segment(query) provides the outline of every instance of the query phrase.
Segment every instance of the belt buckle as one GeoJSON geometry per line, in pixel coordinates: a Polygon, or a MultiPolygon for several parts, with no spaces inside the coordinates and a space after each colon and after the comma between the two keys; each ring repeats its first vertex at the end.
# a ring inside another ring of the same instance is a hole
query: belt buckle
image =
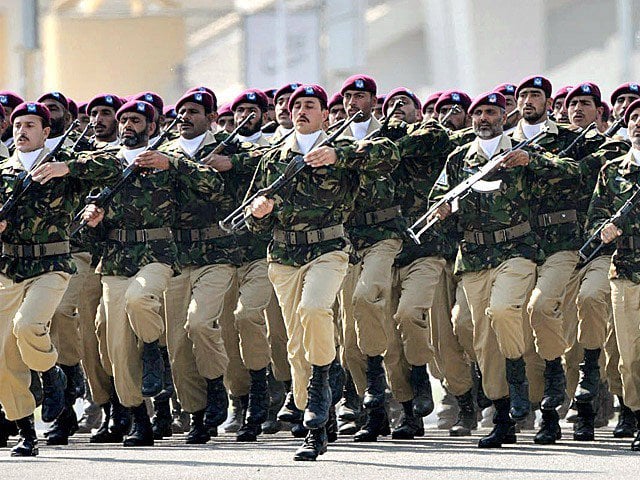
{"type": "Polygon", "coordinates": [[[149,237],[147,229],[143,229],[142,232],[142,242],[147,243],[148,241],[148,237],[149,237]]]}
{"type": "Polygon", "coordinates": [[[506,242],[508,239],[506,228],[502,230],[500,230],[493,232],[494,240],[498,243],[506,242]],[[502,237],[502,239],[499,238],[502,237]]]}
{"type": "Polygon", "coordinates": [[[370,218],[370,220],[368,221],[369,225],[378,223],[378,217],[377,212],[373,211],[375,212],[370,212],[367,214],[370,218]]]}
{"type": "Polygon", "coordinates": [[[284,232],[285,234],[285,243],[287,243],[291,245],[297,245],[297,239],[296,232],[294,231],[287,231],[289,232],[284,232]]]}
{"type": "Polygon", "coordinates": [[[542,226],[546,227],[550,225],[552,221],[551,216],[550,214],[546,213],[541,215],[542,219],[542,226]]]}
{"type": "Polygon", "coordinates": [[[126,243],[126,231],[123,229],[119,229],[117,230],[116,231],[116,240],[120,243],[126,243]]]}
{"type": "Polygon", "coordinates": [[[318,231],[317,229],[317,234],[318,242],[322,242],[325,238],[325,232],[324,234],[325,229],[319,229],[318,231]]]}
{"type": "Polygon", "coordinates": [[[475,243],[479,245],[484,245],[485,241],[484,240],[484,236],[483,232],[475,230],[475,231],[472,232],[475,243]]]}
{"type": "Polygon", "coordinates": [[[34,258],[35,256],[35,246],[33,245],[24,245],[20,248],[22,248],[22,256],[34,258]]]}

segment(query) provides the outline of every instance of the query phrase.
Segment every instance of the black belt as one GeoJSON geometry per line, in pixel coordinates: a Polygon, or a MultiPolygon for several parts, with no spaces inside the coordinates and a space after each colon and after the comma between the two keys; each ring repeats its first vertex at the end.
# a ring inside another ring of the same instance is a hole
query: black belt
{"type": "Polygon", "coordinates": [[[397,205],[381,210],[363,213],[354,213],[348,223],[348,225],[352,227],[369,225],[373,225],[385,222],[401,216],[401,207],[397,205]]]}
{"type": "Polygon", "coordinates": [[[337,239],[345,236],[344,227],[342,224],[338,224],[320,229],[303,231],[286,231],[274,229],[273,233],[273,237],[275,241],[289,245],[301,245],[312,244],[337,239]]]}
{"type": "Polygon", "coordinates": [[[629,250],[640,249],[640,236],[633,235],[635,236],[625,236],[616,240],[616,247],[620,249],[625,249],[629,250]]]}
{"type": "Polygon", "coordinates": [[[573,210],[566,210],[547,213],[538,215],[537,218],[537,225],[540,227],[545,227],[553,225],[569,223],[573,223],[577,222],[577,212],[574,208],[573,210]]]}
{"type": "Polygon", "coordinates": [[[168,240],[173,238],[173,234],[171,228],[167,227],[162,227],[160,228],[134,230],[114,229],[109,232],[108,237],[111,240],[122,243],[145,243],[149,241],[160,240],[168,240]]]}
{"type": "Polygon", "coordinates": [[[35,258],[69,254],[70,252],[70,245],[68,241],[38,244],[23,245],[2,243],[2,254],[13,257],[24,258],[35,258]]]}
{"type": "Polygon", "coordinates": [[[218,238],[231,236],[232,235],[218,226],[213,226],[201,229],[174,229],[173,231],[175,238],[178,242],[187,243],[200,242],[218,238]]]}
{"type": "Polygon", "coordinates": [[[471,243],[481,245],[489,245],[503,243],[516,238],[521,237],[531,232],[531,227],[528,221],[509,228],[504,229],[491,232],[485,232],[474,230],[464,232],[464,239],[467,243],[471,243]]]}

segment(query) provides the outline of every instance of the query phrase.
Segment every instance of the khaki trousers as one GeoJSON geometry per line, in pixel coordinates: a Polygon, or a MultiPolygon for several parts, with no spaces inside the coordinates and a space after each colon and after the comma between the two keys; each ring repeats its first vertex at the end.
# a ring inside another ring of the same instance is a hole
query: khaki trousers
{"type": "Polygon", "coordinates": [[[287,266],[270,262],[268,273],[281,306],[288,337],[288,355],[292,373],[292,388],[296,405],[303,410],[307,403],[307,387],[311,372],[312,365],[323,366],[330,364],[336,356],[333,310],[334,303],[348,269],[348,254],[341,251],[334,251],[322,255],[301,267],[287,266]]]}
{"type": "Polygon", "coordinates": [[[267,327],[267,332],[271,353],[271,360],[272,372],[276,380],[281,381],[291,381],[291,372],[287,356],[287,338],[286,329],[281,309],[274,291],[266,311],[267,327]]]}
{"type": "Polygon", "coordinates": [[[614,395],[623,396],[622,381],[619,368],[620,356],[616,339],[616,333],[613,319],[612,317],[608,327],[607,340],[604,347],[605,357],[605,367],[604,372],[606,379],[608,382],[610,392],[614,395]]]}
{"type": "Polygon", "coordinates": [[[471,312],[463,289],[461,281],[457,281],[455,296],[455,303],[452,309],[452,319],[453,331],[459,343],[468,357],[473,362],[477,361],[473,343],[473,324],[471,316],[471,312]]]}
{"type": "Polygon", "coordinates": [[[164,292],[167,288],[173,273],[168,264],[153,263],[143,266],[133,277],[115,276],[102,276],[106,324],[107,353],[112,365],[116,392],[122,404],[126,407],[139,406],[143,400],[142,391],[142,362],[141,355],[144,343],[149,343],[159,340],[164,331],[164,320],[160,314],[161,304],[164,292]]]}
{"type": "Polygon", "coordinates": [[[3,407],[9,420],[17,420],[32,414],[36,407],[34,398],[30,390],[31,376],[30,370],[42,372],[48,370],[56,364],[58,353],[50,338],[49,329],[52,317],[63,296],[72,275],[62,272],[51,272],[17,283],[0,274],[0,403],[3,407]]]}
{"type": "Polygon", "coordinates": [[[183,267],[181,274],[172,278],[165,293],[166,337],[172,372],[178,397],[184,410],[191,413],[203,410],[206,406],[206,379],[215,379],[225,374],[228,362],[221,331],[220,320],[226,309],[231,311],[231,301],[235,296],[235,266],[222,264],[197,267],[183,267]]]}
{"type": "Polygon", "coordinates": [[[611,295],[616,336],[620,357],[619,370],[621,374],[624,402],[632,411],[640,411],[640,286],[628,280],[616,279],[611,281],[611,295]]]}
{"type": "Polygon", "coordinates": [[[477,272],[463,273],[462,278],[462,286],[470,308],[474,327],[474,347],[483,378],[483,388],[488,398],[495,400],[508,396],[509,392],[506,376],[505,359],[518,359],[525,353],[525,341],[523,327],[523,310],[526,305],[526,301],[535,281],[536,264],[524,258],[513,258],[501,263],[498,267],[477,272]]]}

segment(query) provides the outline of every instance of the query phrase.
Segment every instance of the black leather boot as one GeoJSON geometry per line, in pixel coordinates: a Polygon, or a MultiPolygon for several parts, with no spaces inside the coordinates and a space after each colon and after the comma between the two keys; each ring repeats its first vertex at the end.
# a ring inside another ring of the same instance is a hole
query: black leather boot
{"type": "Polygon", "coordinates": [[[47,445],[68,445],[68,438],[76,432],[78,428],[78,423],[76,414],[74,408],[75,401],[77,397],[77,387],[75,383],[78,377],[75,366],[59,365],[68,380],[64,392],[65,405],[63,410],[55,420],[45,434],[47,441],[47,445]]]}
{"type": "Polygon", "coordinates": [[[0,404],[0,448],[7,448],[8,437],[18,435],[18,429],[15,421],[9,421],[6,417],[5,413],[0,404]]]}
{"type": "Polygon", "coordinates": [[[383,407],[385,400],[385,373],[382,365],[383,359],[381,355],[367,357],[367,373],[366,371],[367,384],[364,396],[363,405],[365,409],[374,409],[383,407]]]}
{"type": "Polygon", "coordinates": [[[251,379],[248,403],[247,412],[247,422],[254,424],[261,424],[267,419],[269,404],[269,400],[267,378],[267,367],[259,370],[251,370],[249,371],[251,379]]]}
{"type": "Polygon", "coordinates": [[[478,446],[480,448],[499,448],[506,443],[515,443],[515,422],[510,416],[510,398],[504,398],[493,401],[496,411],[493,418],[494,427],[490,434],[480,439],[478,446]]]}
{"type": "Polygon", "coordinates": [[[33,395],[36,405],[36,407],[41,406],[44,398],[44,393],[41,379],[39,373],[33,370],[30,370],[31,376],[31,380],[29,389],[33,395]]]}
{"type": "Polygon", "coordinates": [[[534,443],[544,445],[555,444],[557,440],[561,440],[561,431],[559,423],[559,415],[556,409],[547,410],[543,409],[542,412],[542,416],[541,427],[534,437],[534,443]]]}
{"type": "Polygon", "coordinates": [[[336,357],[330,365],[329,374],[329,386],[331,390],[331,405],[335,406],[340,401],[345,384],[346,378],[345,370],[344,370],[337,357],[336,357]]]}
{"type": "MultiPolygon", "coordinates": [[[[632,441],[631,448],[632,451],[640,451],[640,430],[639,430],[634,440],[632,441]]],[[[634,415],[636,419],[636,423],[640,426],[640,410],[634,412],[634,415]]]]}
{"type": "Polygon", "coordinates": [[[282,407],[278,413],[277,417],[280,421],[292,423],[298,423],[302,422],[303,416],[303,412],[296,406],[293,392],[289,391],[286,396],[285,402],[282,407]]]}
{"type": "Polygon", "coordinates": [[[476,404],[480,411],[481,410],[492,406],[493,402],[485,395],[482,383],[482,376],[479,365],[476,361],[472,365],[472,373],[474,384],[475,390],[476,404]]]}
{"type": "Polygon", "coordinates": [[[330,405],[331,407],[332,395],[329,385],[329,371],[331,364],[323,366],[312,365],[312,372],[307,389],[308,396],[307,403],[304,413],[303,420],[304,427],[310,430],[319,429],[325,426],[328,420],[330,405]]]}
{"type": "Polygon", "coordinates": [[[338,430],[336,410],[334,405],[330,405],[329,414],[328,420],[325,427],[327,435],[328,442],[333,443],[337,441],[338,435],[338,430]]]}
{"type": "Polygon", "coordinates": [[[420,436],[424,435],[424,430],[420,421],[421,419],[415,416],[413,412],[413,401],[407,401],[402,403],[403,411],[404,413],[403,418],[399,426],[392,431],[392,439],[412,440],[416,436],[420,436]]]}
{"type": "Polygon", "coordinates": [[[382,408],[370,409],[367,412],[367,420],[360,430],[354,435],[354,442],[372,442],[377,441],[377,436],[386,436],[391,433],[387,414],[385,408],[381,407],[382,408]]]}
{"type": "Polygon", "coordinates": [[[529,398],[529,385],[525,369],[525,363],[522,357],[515,359],[506,359],[506,378],[509,385],[510,401],[511,404],[510,413],[513,420],[518,421],[525,419],[529,414],[531,410],[531,404],[529,398]]]}
{"type": "Polygon", "coordinates": [[[141,404],[135,407],[131,408],[133,422],[131,431],[124,441],[123,446],[127,447],[154,446],[154,437],[152,428],[148,413],[147,412],[146,405],[143,401],[141,404]]]}
{"type": "Polygon", "coordinates": [[[550,361],[545,359],[544,384],[544,392],[540,407],[543,410],[553,410],[562,405],[565,399],[566,383],[566,378],[561,357],[550,361]]]}
{"type": "Polygon", "coordinates": [[[173,435],[172,428],[172,417],[169,399],[161,400],[154,399],[153,403],[154,415],[151,421],[154,438],[156,440],[160,440],[166,437],[170,437],[173,435]]]}
{"type": "Polygon", "coordinates": [[[142,388],[142,395],[146,397],[153,397],[159,394],[163,388],[163,377],[165,368],[158,342],[158,341],[143,344],[142,361],[143,365],[142,388]]]}
{"type": "Polygon", "coordinates": [[[434,409],[434,405],[430,380],[426,365],[421,366],[411,366],[410,382],[413,388],[414,395],[413,404],[413,412],[416,417],[424,417],[429,415],[434,409]]]}
{"type": "Polygon", "coordinates": [[[16,424],[18,429],[19,439],[18,444],[11,449],[11,457],[28,457],[37,456],[39,452],[38,447],[38,441],[34,421],[34,415],[30,415],[16,421],[16,424]]]}
{"type": "Polygon", "coordinates": [[[338,408],[338,423],[355,422],[360,414],[362,401],[357,393],[356,388],[350,373],[346,371],[343,393],[343,402],[338,408]]]}
{"type": "Polygon", "coordinates": [[[269,407],[267,415],[267,419],[262,425],[262,432],[266,434],[274,434],[278,432],[282,429],[282,423],[277,418],[277,413],[283,405],[285,400],[286,394],[284,382],[278,381],[274,376],[271,368],[268,368],[267,378],[267,382],[269,390],[269,407]]]}
{"type": "Polygon", "coordinates": [[[291,424],[291,433],[294,438],[305,438],[308,433],[308,429],[306,429],[303,425],[302,420],[297,421],[291,424]]]}
{"type": "Polygon", "coordinates": [[[309,431],[302,445],[297,450],[294,457],[294,460],[299,461],[315,461],[319,455],[324,454],[327,450],[327,443],[328,445],[327,435],[324,427],[320,428],[309,430],[309,431]]]}
{"type": "Polygon", "coordinates": [[[463,436],[467,436],[471,435],[471,431],[477,429],[477,420],[476,411],[471,390],[462,395],[456,397],[459,407],[458,419],[454,425],[449,430],[449,434],[456,437],[463,436]]]}
{"type": "Polygon", "coordinates": [[[207,403],[205,409],[204,424],[209,428],[217,427],[223,423],[227,416],[227,412],[229,405],[229,400],[227,392],[224,385],[223,376],[213,379],[206,379],[207,387],[207,403]]]}
{"type": "Polygon", "coordinates": [[[154,401],[165,402],[163,401],[169,402],[172,397],[175,393],[175,387],[173,382],[171,366],[168,350],[166,346],[158,346],[163,363],[164,371],[163,369],[162,379],[163,385],[162,389],[158,394],[154,396],[154,401]]]}
{"type": "Polygon", "coordinates": [[[195,412],[191,414],[191,418],[190,429],[187,435],[186,444],[205,444],[209,441],[211,437],[208,429],[204,423],[205,410],[200,410],[202,411],[195,412]]]}
{"type": "MultiPolygon", "coordinates": [[[[243,422],[236,435],[236,441],[241,442],[253,442],[257,441],[257,437],[261,432],[261,423],[254,423],[248,421],[248,415],[243,418],[243,422]]],[[[242,408],[246,412],[248,408],[249,398],[248,394],[240,397],[242,408]]]]}
{"type": "Polygon", "coordinates": [[[580,374],[579,382],[576,391],[575,398],[577,402],[589,402],[596,399],[599,390],[600,378],[599,357],[602,349],[585,349],[583,362],[579,364],[580,374]]]}
{"type": "Polygon", "coordinates": [[[594,430],[595,412],[591,402],[576,402],[576,406],[578,413],[574,427],[574,431],[573,436],[576,441],[594,441],[594,430]]]}
{"type": "Polygon", "coordinates": [[[56,365],[47,371],[42,373],[43,392],[44,396],[42,406],[42,420],[45,422],[53,422],[61,413],[65,406],[65,389],[67,385],[67,380],[63,371],[56,365]]]}
{"type": "Polygon", "coordinates": [[[614,438],[633,438],[637,429],[636,419],[632,410],[624,404],[623,396],[617,396],[620,404],[620,411],[617,425],[614,429],[613,434],[614,438]]]}
{"type": "Polygon", "coordinates": [[[111,416],[111,403],[108,402],[100,406],[103,412],[103,419],[101,424],[95,433],[89,439],[90,443],[118,443],[122,442],[123,434],[115,434],[110,431],[109,427],[111,416]]]}
{"type": "Polygon", "coordinates": [[[75,398],[83,398],[86,392],[85,385],[85,378],[83,370],[79,363],[71,367],[70,371],[70,375],[67,373],[67,378],[71,378],[75,389],[75,398]]]}

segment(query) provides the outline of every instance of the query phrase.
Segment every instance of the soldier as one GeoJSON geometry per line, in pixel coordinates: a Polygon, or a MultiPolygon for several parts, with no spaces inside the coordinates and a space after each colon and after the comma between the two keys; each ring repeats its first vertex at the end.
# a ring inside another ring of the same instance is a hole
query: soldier
{"type": "MultiPolygon", "coordinates": [[[[637,189],[640,160],[640,100],[635,100],[627,107],[624,117],[628,130],[628,136],[632,143],[630,152],[619,158],[606,164],[601,171],[589,211],[590,226],[594,229],[604,224],[600,234],[601,240],[607,244],[615,243],[616,248],[609,273],[611,281],[611,295],[616,336],[620,357],[619,367],[622,378],[625,405],[634,413],[636,420],[640,423],[640,379],[637,364],[640,353],[638,346],[640,342],[639,288],[640,276],[638,265],[636,238],[640,238],[640,228],[635,217],[631,214],[616,224],[608,220],[637,189]]],[[[640,432],[631,443],[632,451],[640,451],[640,432]]]]}
{"type": "Polygon", "coordinates": [[[373,109],[373,116],[378,120],[379,120],[384,117],[384,108],[383,106],[387,97],[386,95],[378,95],[376,100],[376,104],[373,109]]]}
{"type": "Polygon", "coordinates": [[[404,87],[400,87],[393,90],[386,95],[382,108],[383,116],[387,117],[389,107],[394,105],[398,101],[403,102],[402,106],[397,109],[393,115],[393,119],[405,122],[410,125],[419,121],[419,113],[422,107],[420,101],[414,93],[404,87]]]}
{"type": "MultiPolygon", "coordinates": [[[[9,125],[9,119],[6,114],[4,107],[0,103],[0,138],[2,136],[9,125]]],[[[2,142],[0,142],[0,161],[10,156],[10,153],[6,145],[2,142]]]]}
{"type": "MultiPolygon", "coordinates": [[[[627,82],[617,87],[611,95],[611,101],[613,117],[614,121],[624,118],[627,107],[634,101],[640,97],[640,85],[637,83],[633,83],[627,82]]],[[[624,126],[617,131],[619,136],[626,140],[629,140],[627,130],[624,126]]]]}
{"type": "Polygon", "coordinates": [[[556,91],[552,98],[552,106],[553,118],[557,123],[568,124],[569,120],[567,109],[565,105],[565,99],[568,94],[574,87],[569,85],[563,87],[556,91]]]}
{"type": "Polygon", "coordinates": [[[161,132],[161,127],[164,122],[164,101],[161,96],[154,92],[148,91],[141,92],[136,95],[132,96],[131,100],[143,101],[152,105],[156,114],[154,123],[155,127],[151,133],[148,141],[150,145],[153,144],[160,134],[161,132]]]}
{"type": "MultiPolygon", "coordinates": [[[[45,104],[51,113],[51,134],[46,141],[46,147],[51,151],[60,142],[65,131],[70,122],[69,102],[66,96],[60,92],[53,91],[44,94],[39,97],[37,101],[45,104]]],[[[71,137],[67,137],[64,146],[68,148],[72,147],[74,142],[71,137]]]]}
{"type": "Polygon", "coordinates": [[[467,110],[471,103],[471,99],[466,93],[456,90],[447,90],[440,95],[434,106],[434,109],[438,117],[438,121],[442,123],[445,117],[449,116],[442,126],[453,131],[457,131],[462,130],[468,127],[469,119],[467,115],[467,110]],[[459,106],[459,111],[449,114],[450,110],[455,106],[459,106]]]}
{"type": "Polygon", "coordinates": [[[281,87],[275,91],[273,98],[273,102],[275,106],[275,121],[279,124],[270,140],[272,142],[277,141],[293,129],[293,124],[290,113],[288,110],[288,101],[291,95],[298,87],[300,83],[291,83],[281,87]]]}
{"type": "Polygon", "coordinates": [[[343,95],[339,92],[337,92],[329,99],[328,104],[329,112],[328,121],[329,125],[335,124],[335,123],[346,119],[347,117],[343,102],[343,95]]]}
{"type": "Polygon", "coordinates": [[[266,120],[266,114],[268,106],[268,99],[264,93],[256,89],[247,89],[235,98],[231,105],[231,109],[234,115],[234,121],[236,125],[253,112],[256,116],[244,126],[240,131],[238,137],[241,142],[245,142],[252,143],[259,146],[268,146],[269,142],[266,137],[262,134],[261,129],[266,120]]]}
{"type": "MultiPolygon", "coordinates": [[[[6,91],[0,91],[0,105],[2,105],[5,111],[6,120],[10,123],[9,120],[13,109],[25,101],[20,96],[13,92],[4,90],[6,91]]],[[[15,148],[13,136],[13,129],[7,127],[0,139],[8,149],[10,154],[13,154],[15,148]]]]}
{"type": "Polygon", "coordinates": [[[235,127],[235,123],[233,115],[230,104],[227,103],[220,106],[218,110],[218,115],[217,119],[215,123],[219,130],[229,133],[233,131],[235,127]]]}
{"type": "Polygon", "coordinates": [[[120,98],[113,94],[102,94],[93,98],[87,106],[89,117],[93,125],[94,135],[94,149],[118,147],[120,143],[118,137],[118,127],[116,119],[116,112],[122,106],[122,102],[120,98]]]}
{"type": "MultiPolygon", "coordinates": [[[[304,155],[304,161],[311,168],[303,170],[297,180],[295,190],[277,193],[274,199],[259,196],[250,206],[249,227],[255,231],[274,231],[268,250],[269,275],[281,305],[289,339],[288,346],[296,405],[304,410],[304,424],[309,433],[293,459],[299,460],[313,460],[326,451],[327,437],[325,428],[332,399],[329,384],[329,369],[336,356],[333,314],[332,306],[346,273],[353,247],[345,235],[343,220],[350,211],[358,181],[358,172],[363,170],[381,173],[390,169],[397,158],[397,150],[393,143],[385,139],[354,144],[347,140],[310,151],[326,138],[322,126],[328,114],[326,92],[319,86],[303,85],[292,94],[289,105],[297,132],[281,149],[264,155],[256,188],[271,183],[294,157],[304,155]]],[[[351,100],[344,96],[347,109],[351,100]]]]}
{"type": "Polygon", "coordinates": [[[516,85],[509,83],[504,83],[495,87],[493,91],[501,93],[506,98],[506,107],[507,121],[505,125],[504,131],[506,134],[510,134],[517,124],[521,117],[518,109],[517,111],[517,100],[515,96],[516,85]]]}
{"type": "Polygon", "coordinates": [[[376,118],[372,115],[373,109],[376,104],[377,99],[376,95],[377,87],[373,78],[365,75],[353,75],[344,81],[340,92],[343,97],[343,104],[348,116],[353,116],[357,111],[362,111],[362,119],[358,122],[353,122],[344,132],[343,136],[349,136],[359,140],[363,139],[367,135],[380,128],[381,125],[376,118]]]}
{"type": "Polygon", "coordinates": [[[435,117],[437,120],[437,115],[435,111],[435,105],[443,91],[436,91],[427,97],[424,102],[421,110],[423,115],[424,123],[435,117]]]}
{"type": "MultiPolygon", "coordinates": [[[[78,129],[81,133],[85,129],[90,122],[90,117],[88,111],[87,113],[87,108],[88,102],[79,102],[78,105],[78,118],[79,122],[78,129]]],[[[88,134],[90,137],[93,133],[93,132],[90,127],[88,134]]]]}
{"type": "Polygon", "coordinates": [[[3,246],[0,258],[3,332],[0,350],[1,366],[0,399],[9,420],[16,420],[21,440],[12,450],[12,456],[34,456],[38,454],[38,446],[33,417],[36,402],[30,388],[33,382],[32,371],[42,371],[44,394],[42,420],[49,422],[56,419],[65,406],[64,392],[67,380],[64,373],[56,364],[58,353],[49,336],[49,323],[75,269],[70,252],[68,229],[75,207],[82,179],[109,179],[117,175],[111,158],[82,157],[77,160],[68,159],[63,152],[55,160],[38,166],[48,153],[45,143],[49,131],[50,113],[43,103],[23,103],[14,109],[11,116],[17,152],[1,164],[3,183],[1,188],[4,203],[15,188],[18,174],[29,170],[36,185],[23,195],[20,203],[7,219],[0,223],[3,246]]]}

